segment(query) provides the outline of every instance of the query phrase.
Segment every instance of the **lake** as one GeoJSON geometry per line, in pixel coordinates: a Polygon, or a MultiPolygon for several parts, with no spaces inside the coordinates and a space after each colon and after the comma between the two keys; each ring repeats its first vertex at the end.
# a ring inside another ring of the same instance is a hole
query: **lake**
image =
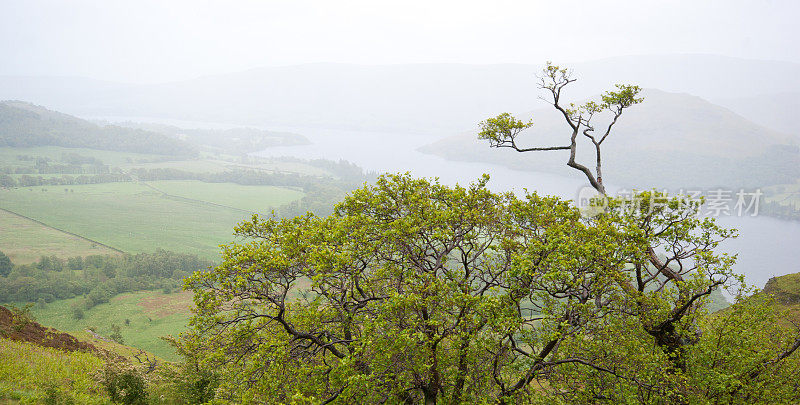
{"type": "MultiPolygon", "coordinates": [[[[272,148],[254,154],[267,157],[288,156],[310,159],[321,158],[337,160],[342,159],[355,163],[367,170],[379,172],[409,172],[416,176],[437,177],[444,183],[452,185],[456,183],[467,184],[476,180],[485,172],[491,175],[489,186],[494,191],[511,191],[519,192],[524,189],[542,194],[551,194],[571,199],[576,197],[580,189],[589,185],[576,171],[564,166],[564,175],[514,170],[494,164],[450,161],[440,157],[418,152],[417,147],[436,141],[428,135],[401,134],[294,127],[269,129],[301,133],[315,143],[311,145],[272,148]]],[[[719,219],[721,225],[738,229],[740,234],[739,238],[725,242],[722,247],[725,252],[738,253],[736,271],[745,274],[748,283],[761,287],[771,277],[800,271],[794,249],[800,246],[800,221],[785,221],[762,216],[750,217],[727,216],[719,219]]],[[[496,152],[487,146],[486,153],[496,152]]]]}
{"type": "MultiPolygon", "coordinates": [[[[555,174],[514,170],[494,164],[450,161],[443,158],[418,152],[416,148],[438,140],[429,134],[404,134],[333,129],[270,126],[261,129],[294,132],[304,135],[312,141],[312,145],[277,147],[253,153],[260,156],[271,157],[289,156],[306,159],[321,158],[335,160],[343,159],[356,164],[369,171],[381,172],[409,172],[416,176],[437,177],[445,184],[469,184],[486,172],[492,177],[488,187],[495,191],[511,191],[520,192],[524,189],[574,200],[580,190],[589,185],[577,172],[564,166],[563,175],[555,174]]],[[[721,246],[724,251],[739,254],[735,270],[745,275],[748,283],[762,288],[770,277],[800,272],[794,249],[800,247],[800,221],[785,221],[762,216],[754,217],[720,217],[720,225],[739,229],[740,238],[727,241],[721,246]]],[[[146,117],[91,117],[109,121],[124,121],[155,122],[187,128],[207,128],[224,129],[238,127],[232,124],[197,122],[146,117]]],[[[486,153],[498,152],[487,146],[486,153]]],[[[613,185],[606,186],[613,193],[613,185]]]]}

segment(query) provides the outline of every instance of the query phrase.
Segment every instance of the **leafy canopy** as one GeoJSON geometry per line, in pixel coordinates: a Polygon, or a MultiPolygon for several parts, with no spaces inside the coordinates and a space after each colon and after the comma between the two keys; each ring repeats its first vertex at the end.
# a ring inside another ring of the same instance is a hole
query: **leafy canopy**
{"type": "MultiPolygon", "coordinates": [[[[741,369],[712,375],[694,368],[708,369],[707,357],[731,358],[731,353],[698,344],[690,351],[669,343],[706,318],[702,306],[712,288],[730,280],[732,258],[713,252],[719,242],[732,233],[694,215],[679,198],[656,205],[647,197],[631,202],[611,199],[607,212],[587,219],[567,201],[535,195],[495,194],[486,188],[487,177],[468,187],[451,187],[405,175],[387,175],[347,196],[330,217],[303,216],[287,219],[254,217],[235,228],[241,240],[223,247],[223,263],[211,272],[196,273],[187,283],[195,291],[196,313],[192,320],[192,332],[182,336],[182,350],[196,354],[200,364],[219,373],[218,398],[238,402],[382,402],[399,403],[539,401],[591,402],[597,400],[654,402],[697,395],[687,381],[724,396],[732,392],[721,381],[741,369]],[[678,250],[685,261],[663,270],[650,265],[651,246],[678,250]],[[666,270],[676,273],[681,281],[676,283],[662,275],[666,270]],[[640,210],[622,209],[634,203],[640,210]]],[[[760,364],[761,358],[751,356],[749,364],[760,364]]]]}

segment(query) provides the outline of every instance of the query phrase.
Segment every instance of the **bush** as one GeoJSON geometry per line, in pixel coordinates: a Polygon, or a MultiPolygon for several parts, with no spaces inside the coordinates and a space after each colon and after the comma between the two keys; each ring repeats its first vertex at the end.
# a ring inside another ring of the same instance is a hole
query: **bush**
{"type": "Polygon", "coordinates": [[[42,398],[42,403],[48,405],[70,405],[75,404],[74,400],[68,392],[57,386],[53,385],[46,388],[44,398],[42,398]]]}
{"type": "Polygon", "coordinates": [[[135,369],[128,366],[122,366],[115,364],[109,364],[106,368],[102,376],[102,383],[113,402],[131,405],[145,404],[147,400],[146,382],[143,376],[135,369]]]}
{"type": "Polygon", "coordinates": [[[9,308],[12,313],[12,324],[14,329],[18,332],[25,328],[25,326],[36,321],[31,312],[31,309],[33,305],[29,303],[21,308],[12,305],[9,308]]]}
{"type": "Polygon", "coordinates": [[[4,277],[8,275],[11,271],[13,269],[13,265],[9,258],[2,252],[0,252],[0,276],[4,277]]]}
{"type": "Polygon", "coordinates": [[[109,337],[113,340],[120,344],[124,344],[124,339],[122,335],[121,334],[121,329],[119,325],[113,324],[111,326],[112,333],[109,337]]]}

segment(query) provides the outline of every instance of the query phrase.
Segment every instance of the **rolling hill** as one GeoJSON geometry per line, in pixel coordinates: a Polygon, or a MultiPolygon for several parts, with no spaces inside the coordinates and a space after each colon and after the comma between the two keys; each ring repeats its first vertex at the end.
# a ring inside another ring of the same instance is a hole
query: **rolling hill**
{"type": "MultiPolygon", "coordinates": [[[[176,82],[134,85],[73,78],[0,77],[0,97],[28,100],[81,116],[107,116],[152,117],[249,125],[270,125],[423,132],[440,134],[468,129],[487,116],[504,111],[524,111],[536,106],[536,74],[542,67],[535,65],[513,64],[476,65],[454,64],[365,65],[319,63],[290,66],[267,67],[176,82]]],[[[692,94],[711,100],[758,96],[764,94],[800,91],[800,65],[786,62],[748,60],[710,55],[651,55],[619,57],[571,64],[579,81],[570,91],[570,95],[580,98],[599,93],[617,82],[634,83],[645,87],[692,94]]]]}
{"type": "Polygon", "coordinates": [[[19,147],[50,146],[72,147],[79,148],[83,147],[104,150],[159,154],[164,155],[188,155],[194,153],[193,147],[186,142],[154,132],[110,125],[100,126],[85,120],[22,101],[0,101],[0,146],[19,147]]]}
{"type": "Polygon", "coordinates": [[[717,103],[730,109],[750,120],[760,125],[786,133],[800,136],[800,129],[794,119],[798,111],[800,111],[800,92],[783,92],[757,95],[745,97],[729,98],[717,100],[717,103]]]}

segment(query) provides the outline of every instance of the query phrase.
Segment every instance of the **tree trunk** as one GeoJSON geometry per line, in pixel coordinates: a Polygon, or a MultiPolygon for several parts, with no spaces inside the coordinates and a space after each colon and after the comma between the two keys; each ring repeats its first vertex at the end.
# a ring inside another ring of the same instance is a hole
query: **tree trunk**
{"type": "Polygon", "coordinates": [[[423,389],[424,399],[424,401],[425,405],[435,405],[437,400],[437,390],[435,389],[431,389],[425,388],[427,389],[423,389]]]}

